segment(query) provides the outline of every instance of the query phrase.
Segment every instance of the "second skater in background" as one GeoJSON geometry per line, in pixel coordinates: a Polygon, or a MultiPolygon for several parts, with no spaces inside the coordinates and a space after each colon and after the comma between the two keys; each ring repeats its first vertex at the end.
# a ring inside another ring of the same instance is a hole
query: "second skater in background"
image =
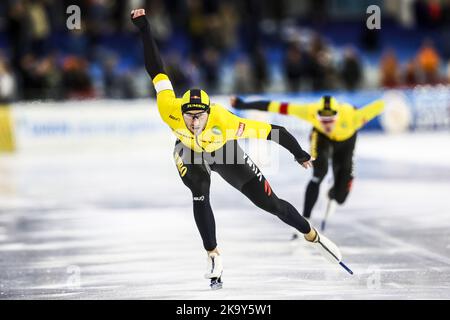
{"type": "MultiPolygon", "coordinates": [[[[338,101],[332,96],[323,96],[318,102],[301,104],[272,101],[262,101],[244,102],[240,97],[231,97],[231,105],[237,109],[250,109],[273,112],[282,114],[295,116],[312,124],[313,128],[310,136],[312,157],[316,159],[313,164],[313,176],[307,185],[304,202],[303,215],[308,220],[311,216],[312,210],[318,198],[320,185],[328,171],[329,162],[331,158],[334,178],[334,183],[328,192],[328,204],[321,227],[324,231],[327,219],[335,211],[337,204],[342,205],[346,200],[351,189],[354,176],[353,169],[353,158],[355,145],[357,137],[357,131],[369,121],[381,113],[384,108],[383,100],[377,100],[359,109],[348,103],[338,101]]],[[[292,237],[297,238],[297,233],[292,237]]]]}

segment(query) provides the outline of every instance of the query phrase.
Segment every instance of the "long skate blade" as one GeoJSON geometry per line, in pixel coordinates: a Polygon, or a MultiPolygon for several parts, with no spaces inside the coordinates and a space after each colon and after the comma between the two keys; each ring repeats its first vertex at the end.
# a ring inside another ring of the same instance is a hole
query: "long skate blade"
{"type": "Polygon", "coordinates": [[[353,271],[349,268],[341,261],[340,263],[339,261],[339,265],[341,265],[349,274],[353,275],[353,271]]]}
{"type": "Polygon", "coordinates": [[[215,278],[211,279],[211,281],[210,286],[212,290],[217,290],[222,289],[223,285],[222,280],[221,282],[221,278],[215,278]]]}
{"type": "Polygon", "coordinates": [[[330,201],[327,206],[327,209],[323,218],[321,226],[321,230],[324,231],[327,220],[333,215],[336,210],[336,205],[335,200],[330,200],[330,201]]]}
{"type": "Polygon", "coordinates": [[[324,219],[321,224],[321,231],[324,231],[325,229],[326,224],[326,220],[324,219]]]}

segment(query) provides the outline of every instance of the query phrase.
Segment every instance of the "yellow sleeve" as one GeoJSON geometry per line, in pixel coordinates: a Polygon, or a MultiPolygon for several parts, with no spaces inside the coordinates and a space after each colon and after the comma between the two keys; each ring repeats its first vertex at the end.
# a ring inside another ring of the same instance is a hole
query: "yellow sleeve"
{"type": "Polygon", "coordinates": [[[221,110],[221,120],[226,128],[227,132],[227,140],[234,139],[252,138],[261,139],[266,139],[270,132],[273,127],[269,124],[264,122],[243,118],[237,116],[226,109],[220,106],[221,110]]]}
{"type": "Polygon", "coordinates": [[[384,106],[385,104],[383,100],[376,100],[369,104],[357,110],[356,109],[355,118],[355,125],[357,130],[364,126],[366,123],[378,115],[384,110],[384,106]]]}
{"type": "Polygon", "coordinates": [[[160,114],[164,121],[166,121],[166,118],[173,112],[175,108],[180,107],[180,99],[177,99],[171,83],[167,75],[162,73],[160,73],[153,79],[153,83],[157,94],[157,102],[158,110],[160,114]]]}
{"type": "Polygon", "coordinates": [[[295,116],[303,120],[307,121],[311,123],[315,120],[315,116],[316,112],[320,107],[319,103],[308,103],[304,104],[290,103],[286,103],[273,101],[269,103],[268,111],[283,114],[295,116]]]}
{"type": "Polygon", "coordinates": [[[272,128],[270,124],[263,122],[249,119],[241,118],[237,117],[239,122],[238,126],[238,130],[236,135],[236,139],[245,138],[267,139],[268,136],[272,128]]]}

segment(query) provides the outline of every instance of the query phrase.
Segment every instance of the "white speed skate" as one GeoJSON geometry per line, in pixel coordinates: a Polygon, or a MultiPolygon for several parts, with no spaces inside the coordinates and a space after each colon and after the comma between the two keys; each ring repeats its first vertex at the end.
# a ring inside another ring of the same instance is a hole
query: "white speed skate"
{"type": "Polygon", "coordinates": [[[328,260],[329,262],[338,264],[344,268],[348,273],[353,274],[352,270],[349,269],[342,261],[342,255],[340,249],[333,242],[323,235],[316,230],[316,236],[313,241],[306,240],[320,252],[324,258],[328,260]]]}
{"type": "Polygon", "coordinates": [[[205,274],[204,277],[211,280],[210,287],[214,290],[221,289],[223,284],[221,280],[221,278],[223,271],[222,259],[221,256],[216,253],[210,253],[208,254],[207,263],[207,269],[205,274]]]}

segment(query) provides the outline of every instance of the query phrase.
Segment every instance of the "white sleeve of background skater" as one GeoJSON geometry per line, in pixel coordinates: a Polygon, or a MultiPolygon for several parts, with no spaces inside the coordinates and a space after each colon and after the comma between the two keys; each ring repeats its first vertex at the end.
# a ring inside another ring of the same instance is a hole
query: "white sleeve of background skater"
{"type": "Polygon", "coordinates": [[[164,90],[173,90],[172,84],[171,84],[170,80],[160,80],[162,81],[158,81],[155,85],[155,89],[157,93],[158,93],[164,90]]]}

